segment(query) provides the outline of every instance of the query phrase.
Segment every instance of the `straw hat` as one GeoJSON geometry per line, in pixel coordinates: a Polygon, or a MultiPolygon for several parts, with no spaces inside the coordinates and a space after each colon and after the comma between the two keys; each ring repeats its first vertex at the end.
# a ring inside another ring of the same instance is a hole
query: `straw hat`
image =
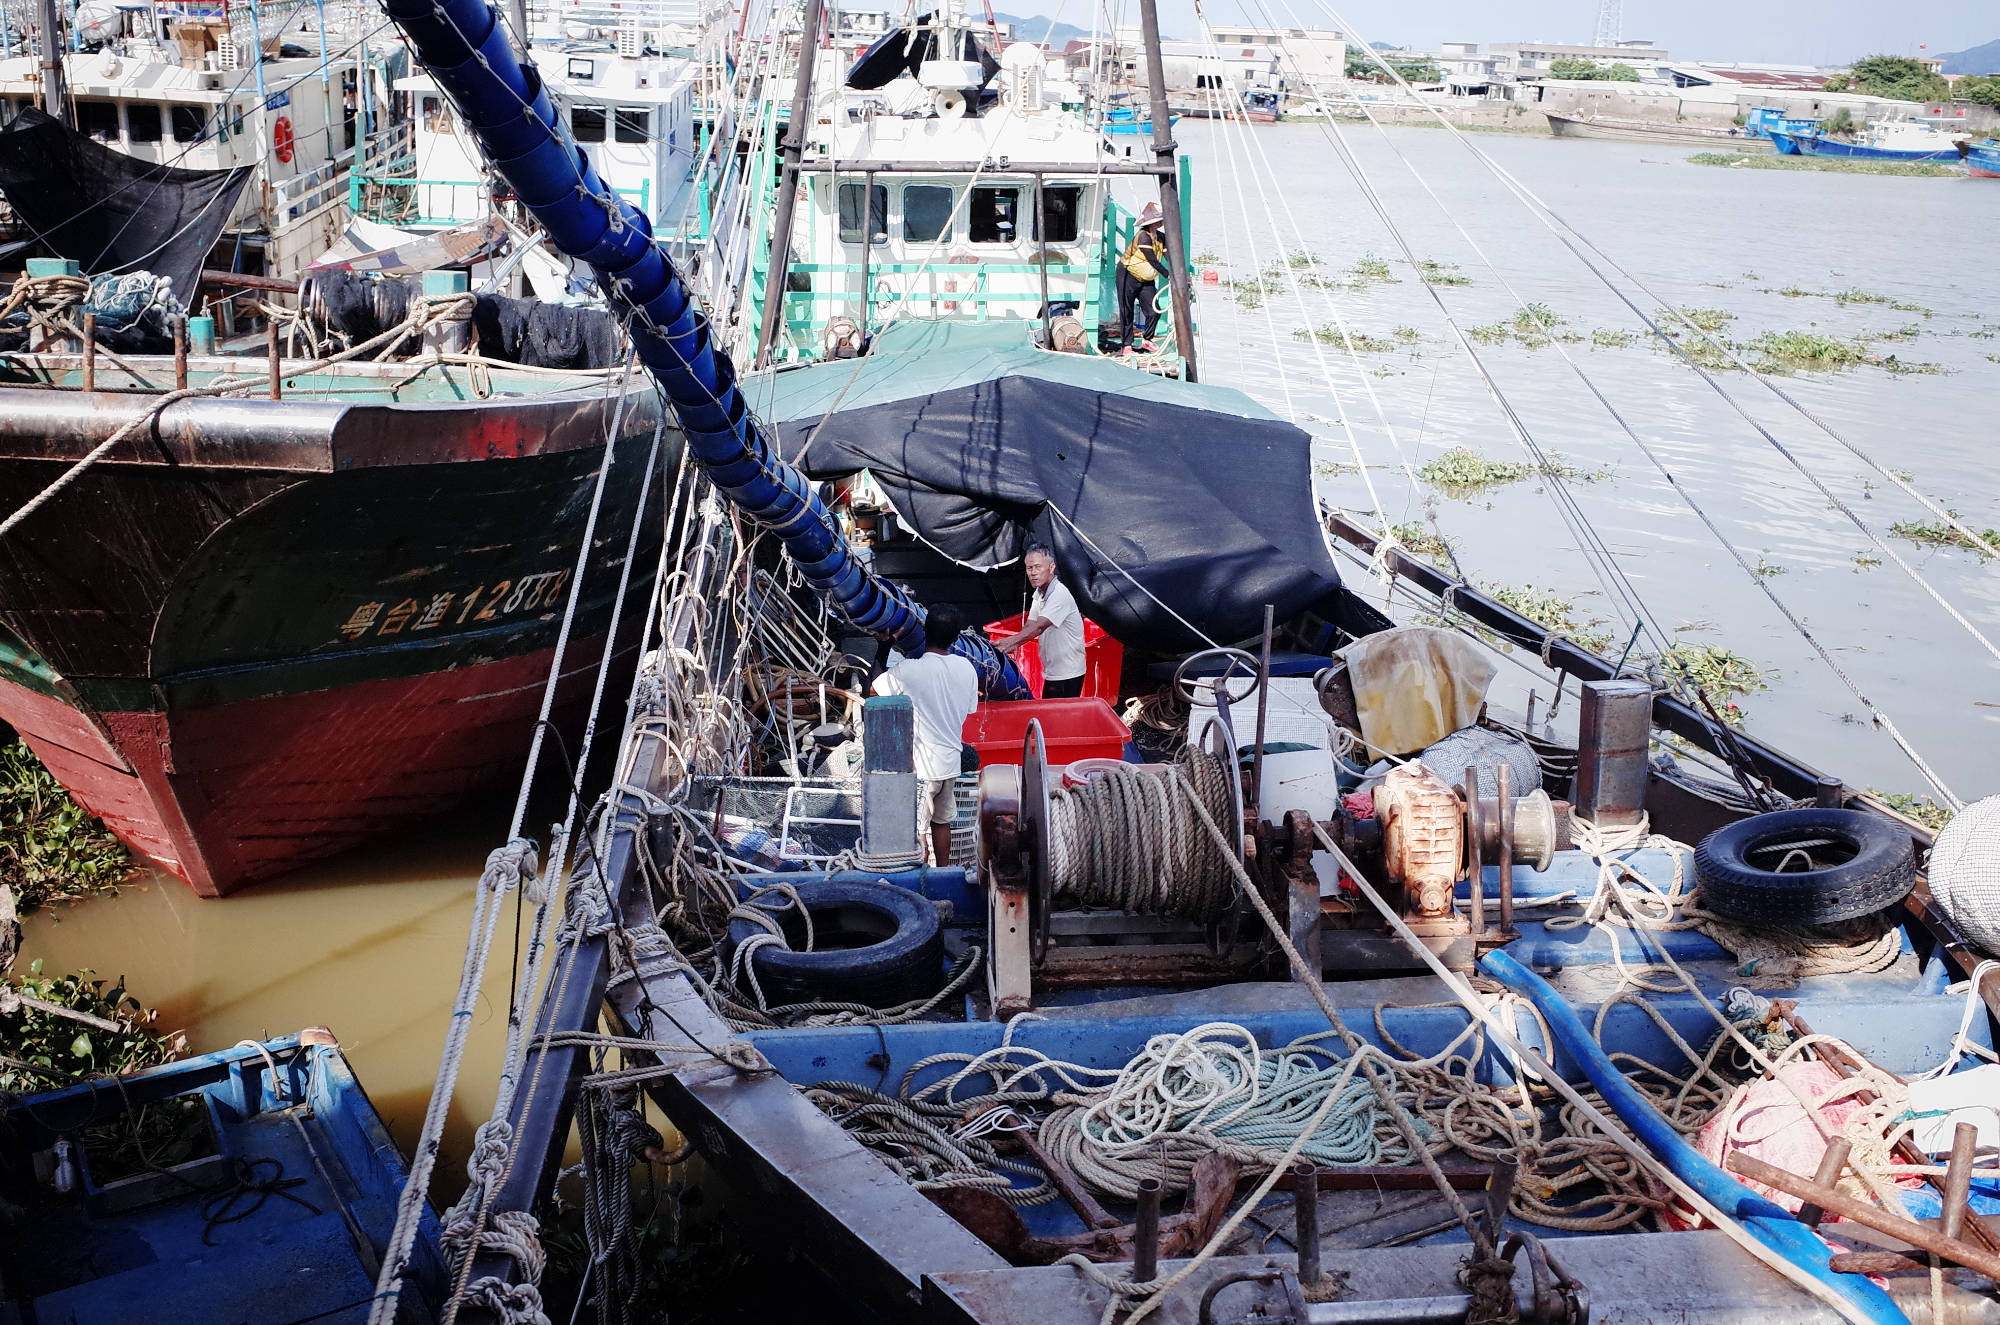
{"type": "Polygon", "coordinates": [[[1142,228],[1162,223],[1164,218],[1160,205],[1156,202],[1150,201],[1144,205],[1138,219],[1138,225],[1142,228]]]}

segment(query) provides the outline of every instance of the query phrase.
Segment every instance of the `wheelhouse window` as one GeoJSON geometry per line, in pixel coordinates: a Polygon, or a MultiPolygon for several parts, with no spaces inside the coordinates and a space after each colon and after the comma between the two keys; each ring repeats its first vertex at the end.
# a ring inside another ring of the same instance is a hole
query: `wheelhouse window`
{"type": "Polygon", "coordinates": [[[615,111],[615,140],[620,143],[633,144],[650,141],[652,112],[644,108],[621,108],[615,111]]]}
{"type": "Polygon", "coordinates": [[[868,243],[886,242],[887,229],[888,190],[886,185],[868,185],[857,183],[840,184],[838,194],[839,238],[842,243],[858,244],[862,242],[864,191],[866,196],[868,243]]]}
{"type": "Polygon", "coordinates": [[[174,140],[178,143],[192,143],[200,140],[203,136],[207,120],[207,113],[203,107],[192,105],[176,105],[171,108],[171,123],[174,140]]]}
{"type": "Polygon", "coordinates": [[[422,110],[424,125],[427,132],[442,134],[450,134],[454,132],[451,108],[441,97],[427,96],[422,99],[422,110]]]}
{"type": "Polygon", "coordinates": [[[909,241],[928,242],[951,239],[951,224],[953,209],[953,191],[949,185],[906,185],[902,191],[903,213],[903,238],[909,241]]]}
{"type": "Polygon", "coordinates": [[[571,110],[571,128],[575,140],[580,143],[603,143],[606,139],[606,113],[604,108],[598,106],[576,105],[571,110]]]}
{"type": "Polygon", "coordinates": [[[116,141],[119,137],[119,117],[117,103],[105,101],[79,100],[76,104],[77,121],[79,129],[89,137],[102,141],[116,141]]]}
{"type": "Polygon", "coordinates": [[[136,143],[158,143],[162,137],[162,119],[160,106],[153,103],[130,103],[126,111],[127,133],[129,141],[136,143]]]}
{"type": "Polygon", "coordinates": [[[1014,187],[976,187],[971,190],[968,213],[969,239],[975,243],[1014,243],[1019,237],[1020,190],[1014,187]]]}
{"type": "Polygon", "coordinates": [[[1036,239],[1043,242],[1065,244],[1074,242],[1078,239],[1083,185],[1045,185],[1042,191],[1042,206],[1036,229],[1036,239]]]}

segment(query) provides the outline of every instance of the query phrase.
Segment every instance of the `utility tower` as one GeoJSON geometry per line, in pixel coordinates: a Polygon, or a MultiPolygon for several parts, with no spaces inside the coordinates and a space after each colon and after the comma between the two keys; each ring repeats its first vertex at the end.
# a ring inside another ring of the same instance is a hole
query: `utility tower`
{"type": "Polygon", "coordinates": [[[1594,36],[1593,45],[1601,48],[1616,46],[1622,38],[1622,0],[1600,0],[1594,36]]]}

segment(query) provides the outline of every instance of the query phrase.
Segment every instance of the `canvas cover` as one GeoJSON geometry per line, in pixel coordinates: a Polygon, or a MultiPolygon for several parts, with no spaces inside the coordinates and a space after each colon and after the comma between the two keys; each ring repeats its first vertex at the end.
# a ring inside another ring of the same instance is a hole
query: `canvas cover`
{"type": "Polygon", "coordinates": [[[186,310],[196,296],[204,261],[220,237],[253,170],[249,166],[220,171],[193,170],[141,161],[83,136],[38,109],[29,106],[0,129],[0,189],[17,215],[56,256],[77,261],[89,275],[144,271],[167,277],[179,307],[186,310]]]}
{"type": "Polygon", "coordinates": [[[1061,575],[1088,615],[1126,645],[1165,652],[1199,648],[1203,642],[1176,615],[1217,642],[1241,640],[1260,630],[1264,604],[1274,604],[1280,621],[1333,595],[1340,582],[1320,531],[1310,472],[1310,436],[1231,389],[1167,380],[1101,359],[1036,350],[1027,323],[909,322],[890,327],[864,358],[785,370],[745,382],[746,394],[778,431],[782,451],[818,480],[867,469],[918,536],[961,564],[985,570],[1010,564],[1034,541],[1051,547],[1061,575]]]}

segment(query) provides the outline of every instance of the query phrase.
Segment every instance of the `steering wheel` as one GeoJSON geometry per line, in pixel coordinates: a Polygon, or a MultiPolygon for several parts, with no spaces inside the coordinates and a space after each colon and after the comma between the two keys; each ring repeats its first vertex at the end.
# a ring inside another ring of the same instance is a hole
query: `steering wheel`
{"type": "Polygon", "coordinates": [[[1242,649],[1230,647],[1220,647],[1202,651],[1189,656],[1177,667],[1173,679],[1175,691],[1183,701],[1192,705],[1197,701],[1197,694],[1219,686],[1230,703],[1240,703],[1256,692],[1260,683],[1261,664],[1257,657],[1242,649]],[[1196,676],[1189,673],[1198,664],[1210,659],[1224,659],[1226,664],[1216,676],[1196,676]],[[1235,692],[1230,683],[1237,680],[1247,681],[1246,685],[1240,694],[1235,692]]]}

